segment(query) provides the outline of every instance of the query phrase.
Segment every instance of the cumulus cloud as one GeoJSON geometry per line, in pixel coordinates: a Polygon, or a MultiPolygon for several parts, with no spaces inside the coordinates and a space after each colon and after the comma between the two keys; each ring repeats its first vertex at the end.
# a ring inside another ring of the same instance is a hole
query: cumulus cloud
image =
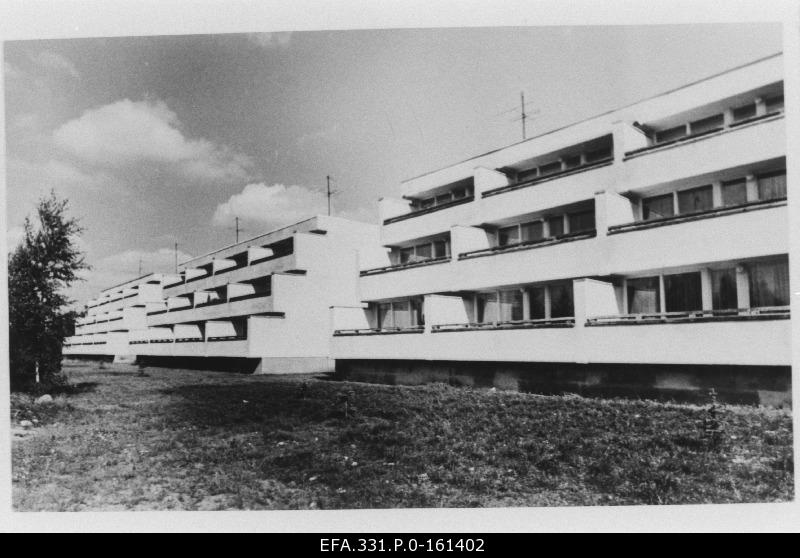
{"type": "Polygon", "coordinates": [[[269,48],[284,47],[288,45],[291,40],[293,32],[265,32],[261,33],[254,33],[248,34],[249,40],[264,48],[269,48]]]}
{"type": "Polygon", "coordinates": [[[93,164],[116,168],[137,163],[160,163],[174,165],[178,171],[190,178],[212,181],[241,181],[247,179],[252,163],[251,159],[245,155],[237,153],[230,148],[205,139],[189,139],[181,132],[181,124],[176,114],[160,101],[133,101],[126,99],[88,110],[79,117],[64,124],[53,132],[53,139],[58,146],[85,161],[93,164]]]}
{"type": "Polygon", "coordinates": [[[66,74],[74,78],[80,77],[80,74],[74,64],[67,57],[51,51],[43,51],[35,55],[29,56],[33,62],[42,68],[52,70],[66,74]]]}
{"type": "Polygon", "coordinates": [[[237,217],[251,222],[278,226],[294,223],[321,213],[327,213],[327,201],[324,193],[304,186],[294,185],[287,186],[282,184],[267,185],[263,183],[255,183],[246,185],[241,193],[235,194],[217,207],[213,217],[213,224],[220,226],[227,226],[237,217]]]}

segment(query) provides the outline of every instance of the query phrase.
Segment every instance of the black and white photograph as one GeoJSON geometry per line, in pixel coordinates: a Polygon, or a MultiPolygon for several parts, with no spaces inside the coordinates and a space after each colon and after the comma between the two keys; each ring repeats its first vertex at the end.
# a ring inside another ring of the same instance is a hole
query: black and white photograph
{"type": "MultiPolygon", "coordinates": [[[[791,309],[798,311],[797,211],[789,183],[798,179],[798,51],[800,20],[789,2],[766,6],[761,17],[726,15],[719,4],[665,21],[648,20],[648,2],[639,2],[632,20],[619,1],[588,11],[585,20],[554,17],[555,2],[545,2],[515,19],[498,4],[473,2],[463,15],[443,1],[444,18],[414,13],[415,3],[317,2],[314,16],[282,2],[166,2],[162,20],[148,1],[112,2],[78,28],[75,15],[1,37],[5,246],[3,398],[7,400],[8,511],[22,526],[35,511],[80,521],[94,512],[166,512],[180,522],[211,511],[211,530],[237,514],[256,530],[281,528],[258,523],[259,512],[299,512],[311,532],[333,521],[340,530],[528,530],[551,509],[638,515],[639,529],[714,529],[691,517],[742,510],[737,504],[760,504],[764,514],[797,514],[792,373],[798,336],[791,309]],[[377,527],[346,517],[370,509],[387,515],[377,527]],[[650,511],[671,519],[646,523],[650,511]]],[[[599,519],[598,529],[626,530],[626,523],[599,519]]],[[[751,529],[787,528],[754,517],[751,529]]],[[[79,14],[99,4],[75,1],[79,14]]]]}

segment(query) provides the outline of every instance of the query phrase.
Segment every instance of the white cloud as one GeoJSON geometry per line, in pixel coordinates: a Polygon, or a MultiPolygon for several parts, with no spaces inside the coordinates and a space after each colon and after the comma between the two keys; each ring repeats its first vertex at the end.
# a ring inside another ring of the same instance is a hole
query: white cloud
{"type": "Polygon", "coordinates": [[[67,74],[75,79],[81,76],[74,64],[69,59],[64,56],[51,51],[43,51],[35,55],[30,55],[31,60],[42,68],[53,70],[67,74]]]}
{"type": "Polygon", "coordinates": [[[262,33],[254,33],[248,34],[248,39],[264,48],[286,47],[291,40],[293,32],[264,32],[262,33]]]}
{"type": "Polygon", "coordinates": [[[228,147],[205,139],[188,139],[180,130],[181,124],[176,114],[160,101],[145,101],[135,102],[125,99],[100,107],[87,110],[79,117],[64,124],[53,132],[53,139],[58,146],[87,162],[108,167],[118,167],[139,163],[161,163],[174,165],[179,172],[192,179],[229,182],[246,180],[252,165],[251,159],[245,155],[237,153],[228,147]]]}
{"type": "Polygon", "coordinates": [[[269,186],[263,183],[254,183],[246,185],[243,191],[230,197],[228,201],[218,205],[213,217],[213,224],[220,226],[226,226],[233,222],[234,218],[238,217],[247,221],[278,226],[294,223],[321,213],[327,213],[327,203],[324,193],[303,186],[276,184],[269,186]]]}

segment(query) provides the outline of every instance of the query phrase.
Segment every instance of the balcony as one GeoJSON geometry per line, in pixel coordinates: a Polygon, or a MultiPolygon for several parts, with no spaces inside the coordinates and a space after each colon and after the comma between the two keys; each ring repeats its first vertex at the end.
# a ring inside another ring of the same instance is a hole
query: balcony
{"type": "Polygon", "coordinates": [[[763,161],[780,158],[786,155],[785,121],[782,112],[732,126],[692,136],[686,136],[675,141],[651,146],[627,153],[622,166],[622,180],[633,189],[638,189],[720,171],[725,169],[756,164],[763,161]]]}
{"type": "Polygon", "coordinates": [[[381,244],[386,246],[395,245],[449,231],[452,225],[469,224],[474,223],[476,218],[475,201],[474,196],[470,196],[437,206],[396,216],[385,220],[384,225],[381,229],[381,244]]]}
{"type": "Polygon", "coordinates": [[[601,247],[603,267],[597,269],[595,274],[626,273],[636,273],[647,270],[741,259],[788,253],[788,212],[785,200],[772,200],[655,220],[631,223],[609,227],[608,236],[601,247]]]}
{"type": "Polygon", "coordinates": [[[245,316],[257,314],[273,314],[273,297],[258,294],[229,301],[207,303],[190,308],[169,311],[161,310],[148,314],[148,325],[152,327],[161,325],[222,319],[238,316],[245,316]]]}
{"type": "Polygon", "coordinates": [[[371,269],[361,271],[359,275],[364,276],[390,272],[436,264],[439,263],[444,263],[451,260],[450,256],[443,257],[433,258],[422,260],[414,261],[371,269]]]}
{"type": "Polygon", "coordinates": [[[294,253],[267,258],[256,262],[248,266],[237,267],[233,270],[226,270],[217,275],[203,276],[193,280],[164,289],[165,296],[175,297],[192,293],[196,291],[209,290],[225,286],[229,283],[245,282],[270,275],[276,272],[292,270],[296,268],[296,259],[294,253]]]}
{"type": "Polygon", "coordinates": [[[494,255],[502,253],[541,248],[567,242],[592,238],[596,236],[596,230],[587,230],[570,233],[553,237],[529,241],[525,241],[512,244],[460,253],[458,256],[458,260],[494,255]]]}

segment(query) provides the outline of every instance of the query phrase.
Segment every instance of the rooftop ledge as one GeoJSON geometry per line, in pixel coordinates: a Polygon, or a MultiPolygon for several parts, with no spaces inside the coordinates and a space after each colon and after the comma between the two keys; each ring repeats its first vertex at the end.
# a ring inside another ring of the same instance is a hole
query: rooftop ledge
{"type": "Polygon", "coordinates": [[[684,144],[735,131],[744,127],[764,121],[782,118],[784,115],[783,111],[779,111],[746,119],[741,121],[735,122],[726,127],[718,127],[702,132],[685,136],[669,141],[626,152],[623,161],[664,149],[668,149],[674,147],[684,144]]]}
{"type": "Polygon", "coordinates": [[[445,256],[443,257],[433,258],[420,261],[404,263],[365,270],[360,271],[360,275],[363,276],[373,275],[406,269],[447,262],[451,260],[451,256],[445,256]]]}
{"type": "Polygon", "coordinates": [[[519,243],[460,253],[458,258],[460,260],[488,256],[498,254],[538,248],[574,241],[592,238],[596,236],[596,230],[589,230],[565,234],[538,240],[520,242],[519,243]]]}
{"type": "Polygon", "coordinates": [[[713,209],[686,214],[618,225],[608,226],[608,232],[609,235],[664,226],[746,212],[783,206],[787,204],[787,198],[783,197],[769,200],[761,200],[733,206],[713,208],[713,209]]]}
{"type": "Polygon", "coordinates": [[[679,312],[671,312],[601,316],[587,319],[586,326],[635,325],[646,325],[670,323],[697,323],[717,321],[742,320],[759,320],[788,319],[790,315],[790,306],[778,306],[776,307],[765,307],[740,309],[706,310],[679,312]]]}
{"type": "Polygon", "coordinates": [[[575,326],[575,320],[572,316],[563,318],[558,318],[508,321],[484,323],[437,324],[431,326],[432,333],[441,332],[475,331],[494,330],[525,329],[552,328],[570,328],[575,326]]]}
{"type": "Polygon", "coordinates": [[[572,175],[607,166],[613,164],[613,157],[610,157],[554,173],[517,183],[485,191],[482,193],[482,197],[488,197],[531,186],[572,175]]]}
{"type": "Polygon", "coordinates": [[[431,213],[452,207],[470,202],[474,200],[474,195],[455,200],[439,205],[414,211],[384,220],[383,223],[385,225],[431,213]]]}

